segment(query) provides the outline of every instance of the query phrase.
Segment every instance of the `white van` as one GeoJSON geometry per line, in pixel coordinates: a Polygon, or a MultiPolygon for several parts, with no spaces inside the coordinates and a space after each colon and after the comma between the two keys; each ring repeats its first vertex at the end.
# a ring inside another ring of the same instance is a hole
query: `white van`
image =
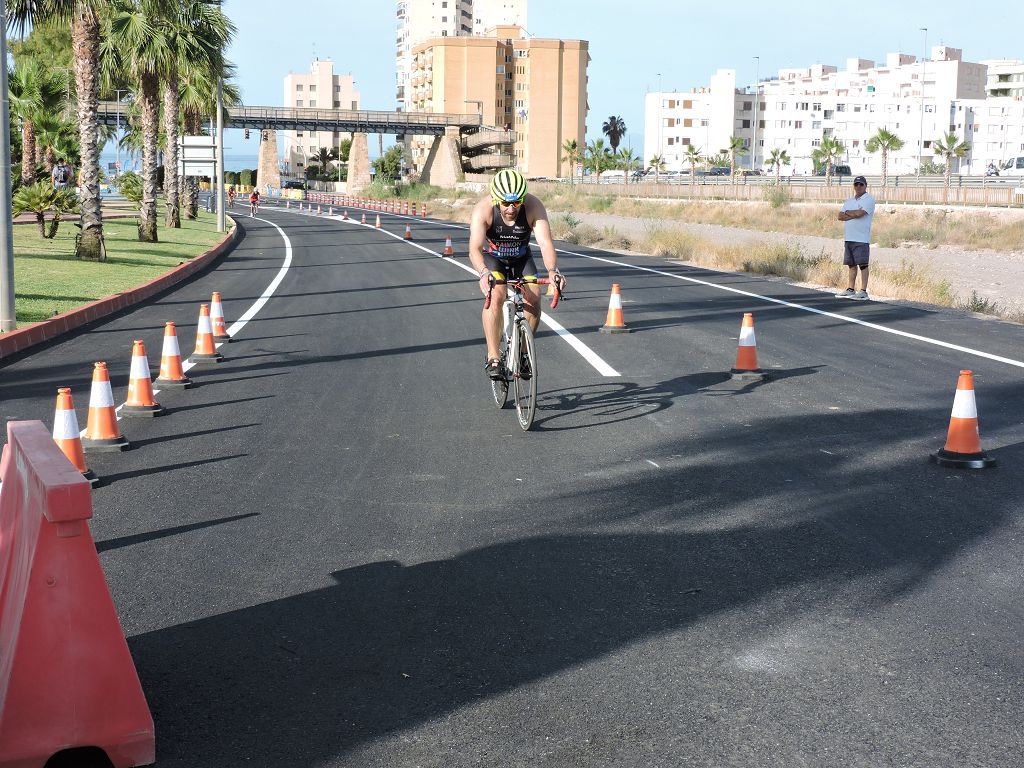
{"type": "Polygon", "coordinates": [[[1024,156],[1019,156],[1008,160],[1000,166],[999,173],[1000,176],[1024,176],[1024,156]]]}

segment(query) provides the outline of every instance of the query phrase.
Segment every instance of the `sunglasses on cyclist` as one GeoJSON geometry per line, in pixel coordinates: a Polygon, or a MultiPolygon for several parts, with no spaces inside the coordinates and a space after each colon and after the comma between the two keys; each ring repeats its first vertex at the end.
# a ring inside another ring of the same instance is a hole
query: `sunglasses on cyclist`
{"type": "Polygon", "coordinates": [[[499,205],[503,207],[519,207],[523,204],[523,200],[514,200],[512,201],[500,201],[499,205]]]}

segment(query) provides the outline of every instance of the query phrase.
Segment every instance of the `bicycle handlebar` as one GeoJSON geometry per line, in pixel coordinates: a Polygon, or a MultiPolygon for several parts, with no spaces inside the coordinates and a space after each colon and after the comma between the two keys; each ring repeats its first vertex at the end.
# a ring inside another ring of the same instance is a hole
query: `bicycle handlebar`
{"type": "Polygon", "coordinates": [[[563,290],[558,279],[553,281],[545,278],[540,278],[536,280],[526,280],[521,278],[517,278],[510,280],[498,280],[491,276],[489,280],[489,289],[485,297],[484,309],[489,309],[491,302],[491,292],[494,286],[511,284],[517,287],[530,284],[539,285],[544,285],[553,284],[555,288],[552,298],[551,305],[552,310],[556,308],[561,298],[563,290]]]}

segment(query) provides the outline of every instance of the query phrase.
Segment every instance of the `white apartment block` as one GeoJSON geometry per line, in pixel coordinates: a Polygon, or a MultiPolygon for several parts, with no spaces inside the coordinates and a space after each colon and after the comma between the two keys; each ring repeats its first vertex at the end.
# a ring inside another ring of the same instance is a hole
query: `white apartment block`
{"type": "Polygon", "coordinates": [[[491,28],[507,25],[525,27],[527,15],[527,0],[399,0],[397,4],[396,45],[396,99],[398,111],[408,111],[411,100],[410,80],[413,66],[412,47],[430,38],[483,35],[491,28]]]}
{"type": "MultiPolygon", "coordinates": [[[[646,94],[645,106],[643,162],[648,163],[653,156],[660,154],[668,171],[679,171],[689,167],[686,155],[688,146],[694,145],[702,156],[714,155],[728,147],[733,136],[743,139],[748,150],[753,139],[754,95],[736,87],[736,71],[731,69],[720,69],[711,77],[709,86],[694,88],[686,92],[659,92],[646,94]]],[[[749,155],[739,159],[741,167],[749,167],[749,155]]],[[[764,110],[763,99],[757,106],[759,122],[764,110]]]]}
{"type": "MultiPolygon", "coordinates": [[[[736,88],[732,70],[718,70],[709,88],[694,88],[690,93],[648,94],[645,107],[645,161],[660,150],[670,170],[685,168],[685,144],[696,143],[706,155],[727,147],[730,134],[754,143],[755,155],[741,157],[739,166],[761,168],[773,148],[784,149],[793,161],[781,173],[802,175],[813,173],[812,153],[826,135],[841,140],[847,149],[839,162],[850,165],[853,173],[880,174],[881,154],[866,152],[867,139],[884,127],[904,140],[903,149],[888,156],[889,174],[914,174],[922,160],[943,162],[933,154],[932,142],[951,131],[972,145],[968,156],[954,165],[954,172],[982,174],[989,162],[1000,164],[1003,159],[1021,154],[1024,137],[1024,94],[993,96],[991,64],[965,62],[959,49],[936,45],[927,61],[902,53],[889,53],[884,64],[858,58],[848,59],[843,70],[831,65],[781,69],[776,77],[757,83],[760,94],[755,138],[752,110],[746,108],[754,96],[736,88]]],[[[995,73],[996,83],[1012,90],[1017,72],[1022,75],[1019,87],[1024,91],[1024,63],[1004,61],[995,73]]]]}
{"type": "MultiPolygon", "coordinates": [[[[284,107],[358,110],[360,97],[351,74],[335,74],[332,59],[317,59],[312,63],[310,74],[289,73],[284,79],[284,98],[283,103],[284,107]]],[[[317,154],[321,148],[338,149],[340,142],[351,137],[349,133],[321,131],[283,131],[284,141],[283,164],[288,175],[304,176],[304,169],[309,163],[309,158],[317,154]]]]}
{"type": "Polygon", "coordinates": [[[1020,99],[1024,99],[1024,61],[1016,59],[1001,59],[980,62],[987,66],[988,79],[986,85],[986,92],[989,97],[1008,97],[1020,99]]]}

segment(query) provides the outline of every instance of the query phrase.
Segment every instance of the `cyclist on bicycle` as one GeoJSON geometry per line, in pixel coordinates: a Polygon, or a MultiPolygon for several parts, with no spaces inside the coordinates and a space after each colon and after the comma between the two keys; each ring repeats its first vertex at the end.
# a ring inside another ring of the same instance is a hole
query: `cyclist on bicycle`
{"type": "Polygon", "coordinates": [[[234,185],[230,185],[228,188],[228,197],[229,205],[233,206],[236,196],[236,190],[234,185]]]}
{"type": "MultiPolygon", "coordinates": [[[[490,306],[482,311],[482,322],[487,347],[485,371],[491,378],[501,378],[499,351],[502,328],[502,305],[506,297],[505,285],[490,286],[491,280],[523,279],[536,282],[537,270],[529,243],[532,232],[535,238],[550,279],[563,287],[566,281],[557,268],[557,257],[545,207],[537,197],[527,192],[527,182],[519,172],[511,169],[504,169],[495,174],[490,184],[489,196],[479,201],[473,210],[470,228],[469,258],[480,277],[480,288],[483,294],[493,291],[490,306]]],[[[538,285],[528,285],[523,288],[525,312],[532,329],[537,330],[540,318],[540,290],[538,285]]]]}
{"type": "Polygon", "coordinates": [[[249,198],[251,213],[252,216],[255,216],[258,211],[259,204],[260,200],[260,195],[257,189],[254,188],[250,194],[249,198]]]}

